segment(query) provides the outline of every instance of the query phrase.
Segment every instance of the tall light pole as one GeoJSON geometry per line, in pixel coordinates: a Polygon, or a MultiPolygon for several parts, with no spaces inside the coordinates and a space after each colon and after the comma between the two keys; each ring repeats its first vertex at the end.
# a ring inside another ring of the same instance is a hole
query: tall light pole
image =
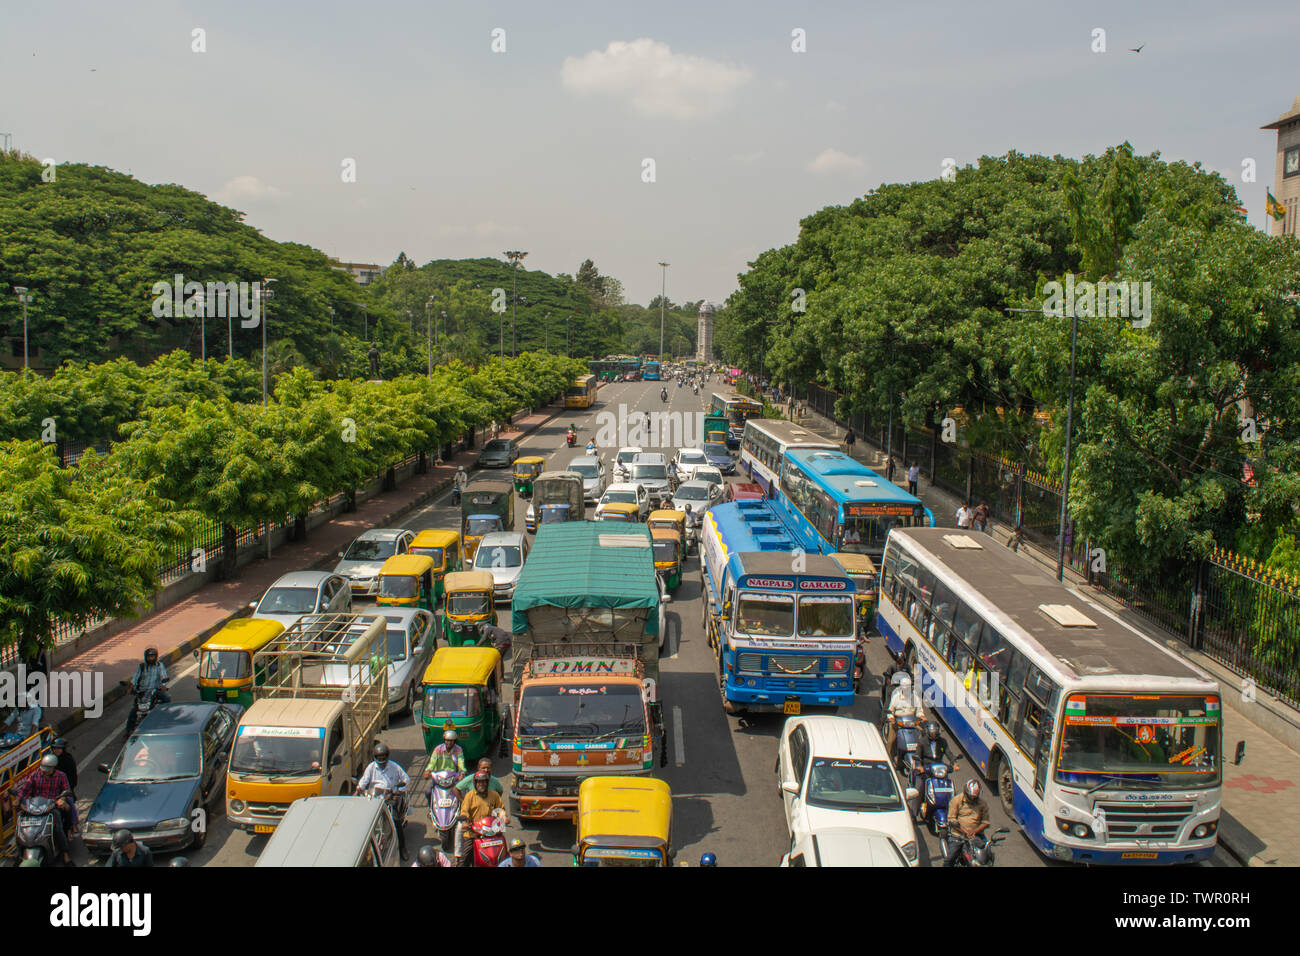
{"type": "Polygon", "coordinates": [[[32,296],[28,294],[28,288],[16,286],[14,288],[23,309],[23,347],[24,361],[23,366],[25,376],[27,373],[29,364],[28,351],[28,329],[27,306],[32,300],[32,296]]]}
{"type": "Polygon", "coordinates": [[[549,321],[551,313],[549,311],[545,314],[544,323],[544,350],[549,353],[549,321]]]}
{"type": "Polygon", "coordinates": [[[1065,558],[1065,539],[1071,463],[1072,418],[1074,405],[1075,372],[1078,318],[1076,314],[1072,319],[1069,396],[1067,410],[1067,423],[1065,441],[1062,494],[1058,539],[1057,579],[1062,582],[1065,558]]]}
{"type": "Polygon", "coordinates": [[[426,336],[427,358],[427,377],[431,379],[432,373],[432,326],[431,309],[435,299],[434,295],[431,294],[425,304],[426,318],[426,336]]]}
{"type": "Polygon", "coordinates": [[[201,324],[201,362],[206,364],[206,298],[200,297],[198,301],[201,324]]]}
{"type": "Polygon", "coordinates": [[[661,302],[661,321],[660,334],[659,353],[658,358],[661,363],[664,359],[664,326],[665,306],[666,274],[667,267],[671,264],[661,261],[657,264],[662,267],[661,302]]]}
{"type": "Polygon", "coordinates": [[[503,254],[512,262],[513,281],[512,286],[512,358],[517,354],[516,330],[517,308],[517,268],[520,262],[528,253],[524,251],[507,251],[503,254]]]}
{"type": "MultiPolygon", "coordinates": [[[[262,311],[262,390],[263,406],[266,407],[268,398],[267,334],[267,301],[271,294],[269,286],[278,280],[270,278],[262,278],[259,290],[259,297],[261,301],[262,311]]],[[[268,535],[268,554],[270,548],[268,535]]]]}
{"type": "Polygon", "coordinates": [[[228,295],[224,290],[218,293],[219,301],[218,314],[223,310],[227,312],[228,324],[228,358],[233,359],[233,319],[228,302],[228,295]]]}
{"type": "MultiPolygon", "coordinates": [[[[440,313],[441,319],[441,335],[449,335],[448,316],[446,311],[442,310],[440,313]]],[[[438,337],[438,327],[435,325],[435,342],[438,337]]]]}

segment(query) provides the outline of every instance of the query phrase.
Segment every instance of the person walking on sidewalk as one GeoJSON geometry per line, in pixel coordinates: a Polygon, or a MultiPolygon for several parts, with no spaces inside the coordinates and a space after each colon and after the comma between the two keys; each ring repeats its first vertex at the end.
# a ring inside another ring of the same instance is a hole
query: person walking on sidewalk
{"type": "Polygon", "coordinates": [[[843,441],[846,447],[846,453],[849,457],[853,457],[853,453],[856,437],[852,428],[850,427],[846,432],[843,441]]]}
{"type": "Polygon", "coordinates": [[[1023,536],[1023,530],[1022,526],[1018,525],[1009,536],[1006,542],[1007,546],[1014,552],[1018,552],[1023,536]]]}
{"type": "Polygon", "coordinates": [[[962,503],[956,511],[956,526],[960,529],[971,529],[973,511],[972,512],[965,503],[962,503]]]}
{"type": "Polygon", "coordinates": [[[908,490],[909,494],[916,495],[920,474],[919,464],[914,461],[909,466],[907,472],[908,490]]]}
{"type": "Polygon", "coordinates": [[[973,520],[973,525],[976,530],[987,534],[990,517],[990,509],[986,503],[982,503],[974,509],[973,520]]]}
{"type": "Polygon", "coordinates": [[[888,457],[886,467],[886,476],[888,481],[894,482],[895,462],[891,453],[888,457]]]}

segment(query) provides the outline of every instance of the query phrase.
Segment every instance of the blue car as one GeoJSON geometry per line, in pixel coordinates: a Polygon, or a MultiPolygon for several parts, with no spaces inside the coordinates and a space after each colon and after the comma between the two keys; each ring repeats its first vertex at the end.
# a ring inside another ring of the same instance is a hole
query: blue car
{"type": "Polygon", "coordinates": [[[702,449],[711,466],[717,467],[724,475],[735,474],[736,461],[725,442],[705,442],[702,449]]]}
{"type": "Polygon", "coordinates": [[[98,769],[109,776],[85,818],[82,839],[91,854],[109,855],[113,832],[122,827],[131,830],[136,840],[156,852],[202,847],[207,835],[207,807],[221,798],[226,767],[234,732],[243,708],[237,705],[212,702],[187,702],[156,706],[132,733],[112,767],[102,763],[98,769]]]}

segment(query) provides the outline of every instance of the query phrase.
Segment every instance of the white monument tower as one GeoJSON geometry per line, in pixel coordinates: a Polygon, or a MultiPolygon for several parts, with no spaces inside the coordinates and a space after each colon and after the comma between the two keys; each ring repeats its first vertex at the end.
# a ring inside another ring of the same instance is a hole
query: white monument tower
{"type": "Polygon", "coordinates": [[[706,301],[701,304],[698,314],[697,343],[696,360],[702,363],[712,363],[712,325],[716,307],[706,301]]]}

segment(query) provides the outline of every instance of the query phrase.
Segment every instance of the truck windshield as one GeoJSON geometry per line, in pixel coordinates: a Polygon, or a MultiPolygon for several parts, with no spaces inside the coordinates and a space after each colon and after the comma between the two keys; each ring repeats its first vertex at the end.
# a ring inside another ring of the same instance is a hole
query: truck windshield
{"type": "Polygon", "coordinates": [[[1123,788],[1174,789],[1217,785],[1220,780],[1220,710],[1218,697],[1089,693],[1069,695],[1066,700],[1056,781],[1077,786],[1109,785],[1123,788]]]}
{"type": "Polygon", "coordinates": [[[803,596],[799,599],[798,622],[798,633],[800,637],[849,636],[854,635],[855,625],[855,616],[852,598],[842,597],[803,596]]]}
{"type": "Polygon", "coordinates": [[[250,655],[247,651],[233,650],[204,650],[201,657],[200,670],[200,679],[236,679],[247,678],[250,674],[250,655]]]}
{"type": "Polygon", "coordinates": [[[625,733],[631,736],[643,736],[645,732],[645,709],[640,684],[593,682],[589,684],[535,684],[525,688],[520,702],[517,732],[523,736],[550,735],[584,737],[615,733],[625,733]]]}
{"type": "Polygon", "coordinates": [[[736,627],[739,632],[752,635],[775,636],[791,636],[794,628],[794,597],[779,595],[746,594],[741,597],[736,627]]]}
{"type": "Polygon", "coordinates": [[[275,728],[241,727],[233,749],[230,765],[231,772],[242,773],[288,775],[318,774],[321,769],[322,737],[320,729],[283,727],[275,728]]]}

